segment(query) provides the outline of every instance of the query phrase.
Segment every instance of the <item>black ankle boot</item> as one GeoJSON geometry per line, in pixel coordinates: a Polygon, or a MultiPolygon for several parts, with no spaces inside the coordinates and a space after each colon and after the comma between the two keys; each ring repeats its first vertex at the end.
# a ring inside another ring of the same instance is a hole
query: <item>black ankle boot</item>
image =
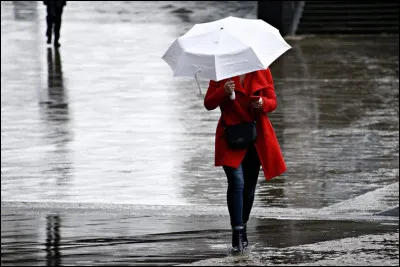
{"type": "Polygon", "coordinates": [[[232,232],[232,251],[233,253],[237,253],[242,252],[244,248],[243,243],[243,229],[237,229],[239,230],[233,229],[232,232]]]}
{"type": "Polygon", "coordinates": [[[245,223],[243,230],[243,247],[244,249],[248,247],[247,231],[247,226],[245,223]]]}

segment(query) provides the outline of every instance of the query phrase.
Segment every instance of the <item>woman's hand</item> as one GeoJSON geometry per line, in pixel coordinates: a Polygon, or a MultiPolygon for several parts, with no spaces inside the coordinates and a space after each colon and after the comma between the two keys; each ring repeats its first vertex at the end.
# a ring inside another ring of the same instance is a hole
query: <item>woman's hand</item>
{"type": "Polygon", "coordinates": [[[229,81],[225,83],[224,88],[225,92],[227,95],[231,95],[232,93],[235,89],[235,85],[234,81],[230,80],[229,81]]]}
{"type": "Polygon", "coordinates": [[[263,104],[263,100],[260,96],[258,99],[259,100],[256,100],[251,102],[251,106],[256,109],[258,109],[262,108],[263,104]]]}

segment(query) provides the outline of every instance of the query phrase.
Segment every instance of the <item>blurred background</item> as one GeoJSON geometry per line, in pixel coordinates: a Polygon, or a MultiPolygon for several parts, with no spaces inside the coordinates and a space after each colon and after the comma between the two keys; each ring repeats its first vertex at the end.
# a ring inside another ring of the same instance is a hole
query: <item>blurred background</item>
{"type": "MultiPolygon", "coordinates": [[[[230,16],[262,19],[277,27],[293,47],[271,65],[278,102],[278,109],[270,116],[288,167],[287,173],[268,182],[260,173],[251,228],[261,244],[275,248],[317,242],[319,237],[309,240],[302,235],[305,226],[296,221],[281,221],[276,239],[261,238],[271,236],[268,219],[328,219],[317,230],[336,228],[341,232],[324,239],[334,239],[378,232],[396,233],[397,249],[385,259],[398,258],[398,226],[357,226],[328,220],[357,219],[398,207],[399,155],[399,4],[395,1],[186,1],[68,1],[62,16],[60,49],[46,44],[46,8],[41,1],[1,1],[1,138],[2,264],[107,264],[116,260],[121,264],[176,264],[223,256],[229,238],[226,202],[226,177],[221,167],[214,167],[214,134],[220,110],[207,111],[202,103],[209,82],[201,81],[203,95],[199,95],[195,79],[173,78],[171,70],[161,57],[172,42],[194,25],[230,16]],[[288,235],[279,242],[279,230],[288,235]]],[[[294,257],[299,262],[311,259],[307,257],[294,257]]],[[[281,257],[274,263],[282,263],[281,257]]],[[[262,249],[256,250],[262,256],[262,249]]]]}

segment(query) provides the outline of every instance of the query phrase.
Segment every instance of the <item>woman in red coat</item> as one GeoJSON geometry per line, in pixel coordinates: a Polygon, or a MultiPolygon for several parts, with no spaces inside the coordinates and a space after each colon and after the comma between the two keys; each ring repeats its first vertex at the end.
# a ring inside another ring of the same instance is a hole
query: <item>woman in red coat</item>
{"type": "Polygon", "coordinates": [[[269,68],[222,80],[217,82],[209,81],[209,87],[204,100],[204,105],[207,110],[213,110],[220,106],[221,116],[216,129],[215,150],[215,166],[222,166],[226,174],[228,182],[227,200],[232,230],[232,246],[233,252],[240,252],[248,246],[246,226],[253,204],[256,186],[261,165],[266,179],[269,180],[285,172],[286,166],[273,128],[266,113],[272,112],[277,108],[277,102],[271,73],[269,68]],[[229,126],[251,121],[256,121],[257,136],[255,142],[245,148],[239,149],[230,147],[225,136],[224,126],[229,126]],[[235,99],[231,100],[232,94],[236,95],[235,99]]]}

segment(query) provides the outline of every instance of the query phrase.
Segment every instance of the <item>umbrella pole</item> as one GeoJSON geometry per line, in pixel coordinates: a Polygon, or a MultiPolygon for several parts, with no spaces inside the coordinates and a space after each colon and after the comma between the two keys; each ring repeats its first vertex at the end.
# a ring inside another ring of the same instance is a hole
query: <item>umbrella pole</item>
{"type": "Polygon", "coordinates": [[[199,89],[199,94],[202,95],[201,90],[201,88],[198,80],[197,73],[196,71],[195,75],[195,79],[199,89]]]}

